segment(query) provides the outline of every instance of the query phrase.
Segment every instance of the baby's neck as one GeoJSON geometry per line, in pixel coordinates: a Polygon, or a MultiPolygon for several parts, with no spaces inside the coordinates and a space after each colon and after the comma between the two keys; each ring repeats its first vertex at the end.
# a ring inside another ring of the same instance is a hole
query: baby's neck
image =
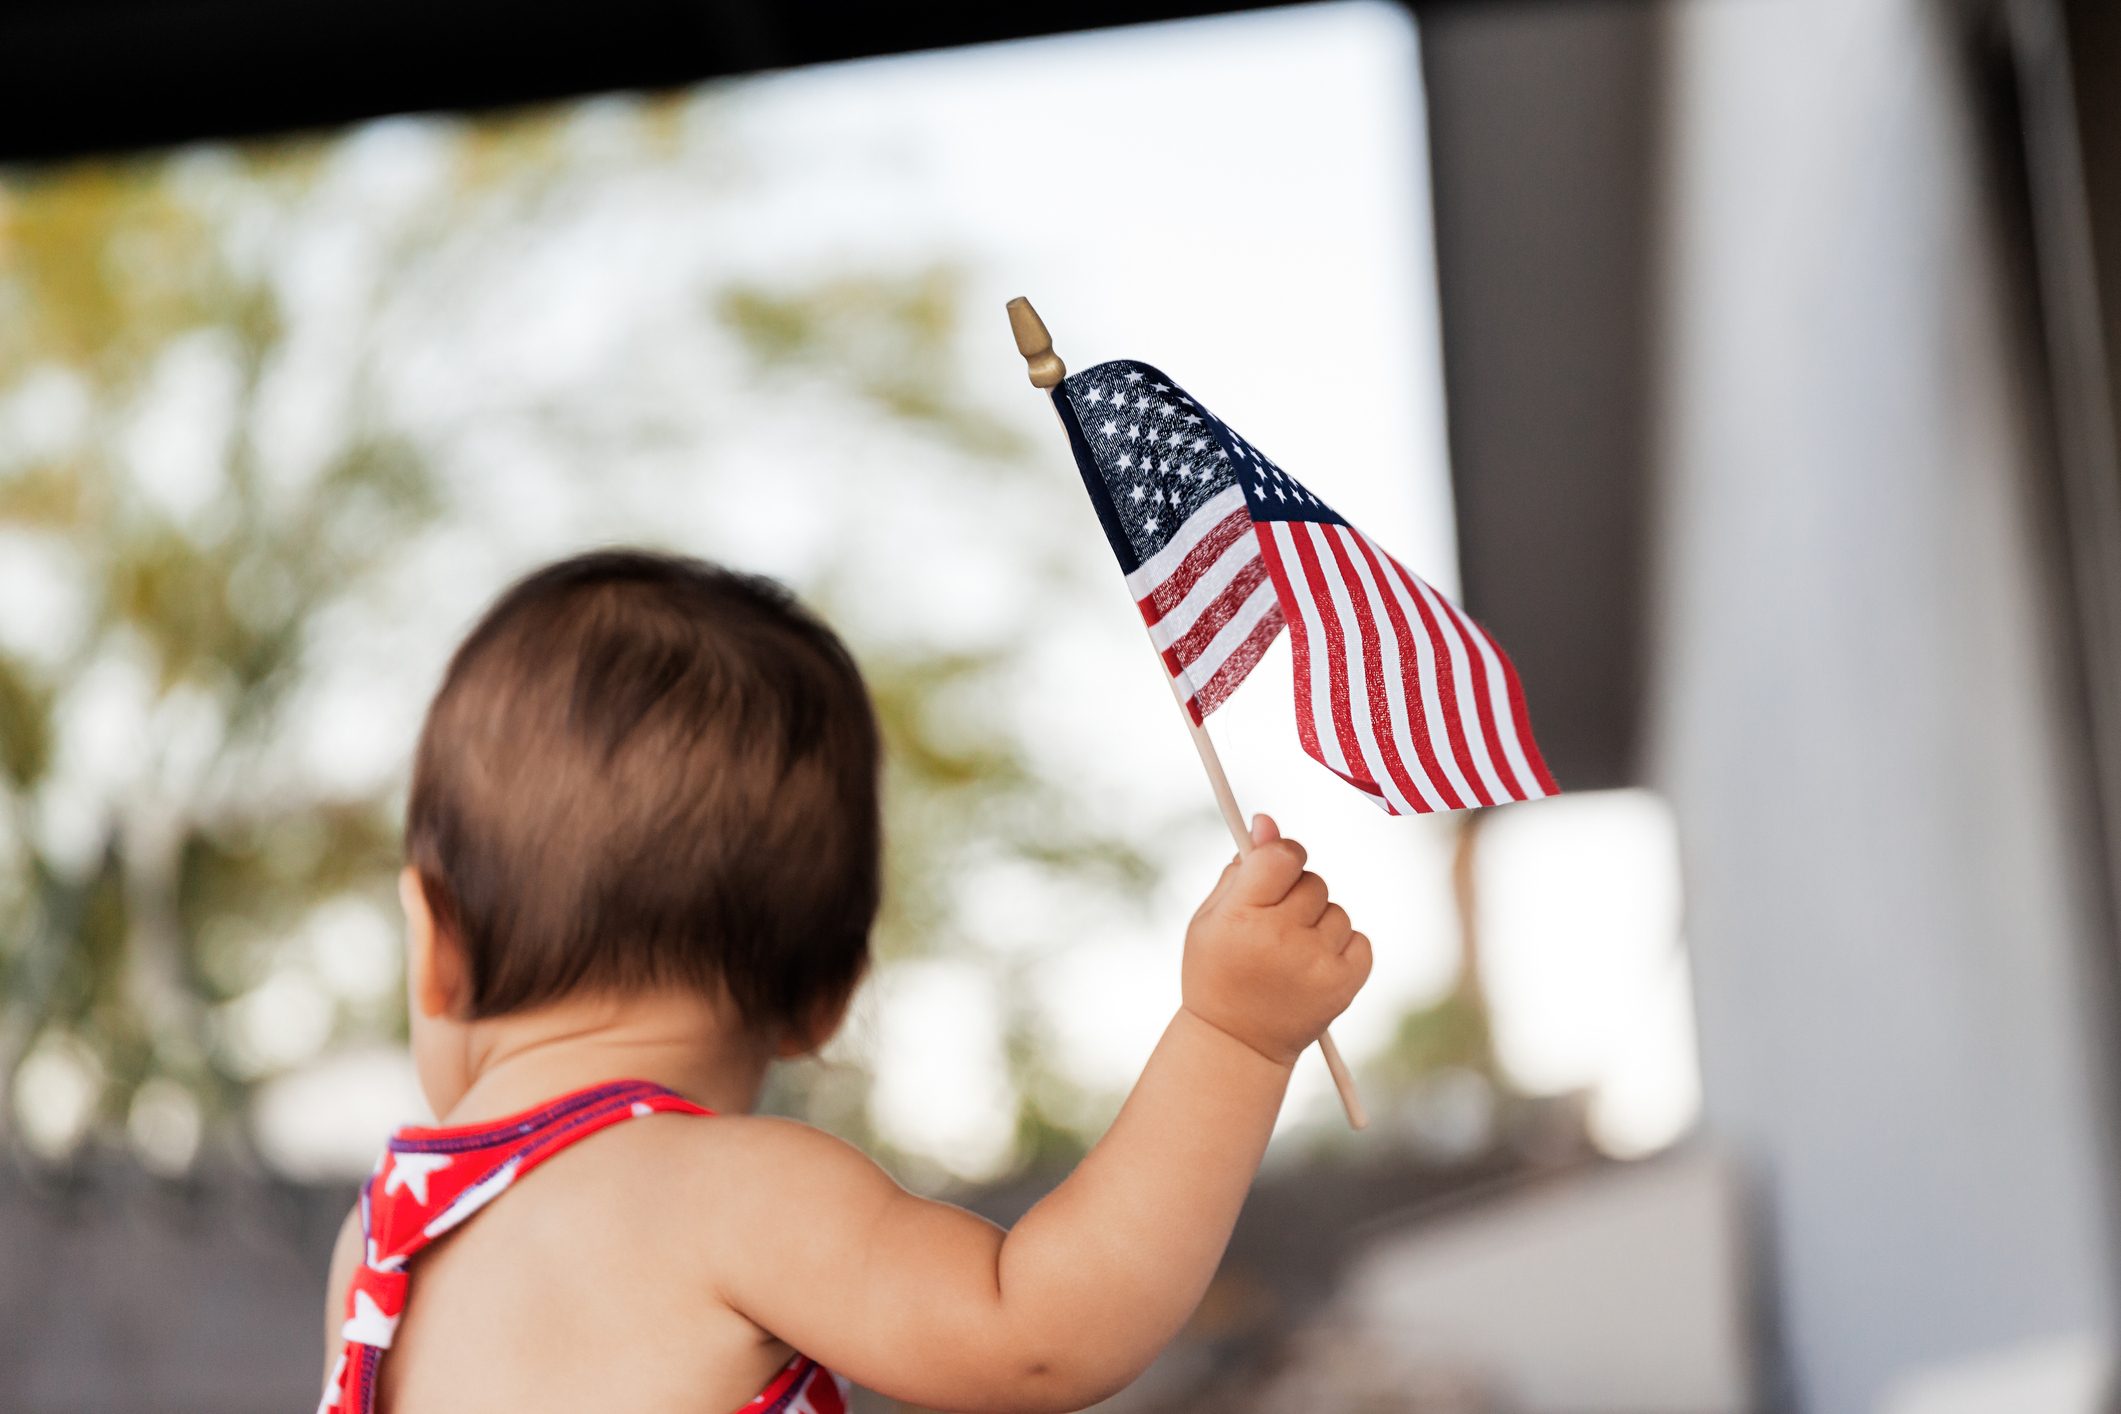
{"type": "Polygon", "coordinates": [[[638,1079],[656,1082],[718,1113],[745,1113],[754,1106],[772,1056],[771,1047],[744,1027],[728,1001],[681,992],[571,999],[529,1011],[475,1022],[466,1028],[465,1047],[469,1087],[439,1120],[445,1124],[474,1123],[517,1113],[564,1093],[611,1080],[638,1079]]]}

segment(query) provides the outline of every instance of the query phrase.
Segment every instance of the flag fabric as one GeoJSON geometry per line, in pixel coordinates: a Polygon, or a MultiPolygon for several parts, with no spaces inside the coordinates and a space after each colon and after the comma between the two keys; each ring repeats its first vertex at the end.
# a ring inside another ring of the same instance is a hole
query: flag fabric
{"type": "Polygon", "coordinates": [[[1286,627],[1293,650],[1296,725],[1304,751],[1391,813],[1425,813],[1539,798],[1558,791],[1534,741],[1521,685],[1505,653],[1476,623],[1153,367],[1123,359],[1065,377],[1053,396],[1084,482],[1143,619],[1189,714],[1198,723],[1224,703],[1286,627]]]}

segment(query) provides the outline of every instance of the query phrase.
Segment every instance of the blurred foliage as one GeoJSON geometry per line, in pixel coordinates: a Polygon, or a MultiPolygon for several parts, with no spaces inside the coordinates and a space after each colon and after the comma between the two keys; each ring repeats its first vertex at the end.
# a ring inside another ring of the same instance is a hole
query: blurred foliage
{"type": "MultiPolygon", "coordinates": [[[[60,1160],[87,1145],[123,1144],[141,1096],[188,1095],[205,1147],[249,1159],[258,1090],[327,1057],[401,1039],[392,883],[398,856],[397,779],[348,790],[293,749],[330,678],[334,622],[377,597],[421,545],[474,525],[449,470],[450,435],[393,404],[393,374],[433,352],[401,320],[406,303],[441,321],[435,291],[591,203],[618,150],[635,171],[680,158],[712,179],[728,165],[700,153],[699,105],[675,99],[599,103],[497,120],[417,125],[442,172],[385,216],[346,208],[331,171],[359,134],[0,175],[0,1125],[13,1152],[60,1160]],[[372,269],[331,277],[354,296],[331,310],[329,359],[298,318],[288,232],[356,223],[372,269]],[[47,1062],[80,1094],[79,1123],[65,1133],[34,1133],[22,1079],[47,1062]],[[367,924],[383,984],[347,989],[332,926],[350,903],[367,924]],[[282,449],[289,381],[301,381],[313,449],[294,466],[282,449]],[[194,464],[171,472],[178,442],[194,464]]],[[[924,644],[917,637],[856,644],[885,728],[890,879],[877,941],[880,966],[929,953],[979,954],[1002,999],[1017,1162],[1047,1165],[1079,1154],[1107,1097],[1085,1097],[1053,1066],[1024,956],[979,949],[960,897],[968,868],[1014,862],[1118,899],[1146,897],[1152,869],[1132,843],[1085,819],[1076,789],[1036,764],[1008,714],[966,708],[1001,691],[1019,641],[973,649],[924,644]]],[[[675,307],[737,352],[739,380],[785,378],[909,433],[967,476],[994,477],[1031,452],[1010,425],[963,399],[953,357],[965,322],[962,270],[941,260],[900,270],[826,274],[794,288],[716,274],[675,307]]],[[[675,445],[690,476],[715,477],[715,423],[652,397],[587,408],[562,389],[505,411],[583,480],[613,446],[675,445]]],[[[1496,1074],[1476,985],[1408,1019],[1378,1074],[1395,1078],[1465,1067],[1496,1074]]],[[[869,1118],[870,1077],[854,1064],[817,1062],[778,1069],[768,1100],[891,1155],[869,1118]]],[[[797,589],[832,618],[860,592],[826,564],[797,589]]],[[[1029,535],[1020,566],[1039,583],[1059,572],[1029,535]]],[[[502,416],[482,404],[464,416],[483,427],[502,416]]]]}
{"type": "Polygon", "coordinates": [[[1408,1081],[1449,1069],[1471,1071],[1501,1082],[1494,1055],[1487,1011],[1473,992],[1462,983],[1440,999],[1403,1015],[1377,1068],[1380,1074],[1408,1081]]]}
{"type": "Polygon", "coordinates": [[[1457,1072],[1479,1075],[1498,1093],[1510,1089],[1496,1054],[1485,990],[1478,921],[1476,860],[1487,815],[1479,810],[1457,815],[1450,877],[1454,901],[1453,917],[1458,930],[1458,967],[1450,989],[1426,1005],[1404,1013],[1377,1067],[1379,1074],[1400,1083],[1412,1083],[1429,1076],[1457,1072]]]}
{"type": "Polygon", "coordinates": [[[236,258],[218,216],[233,186],[263,209],[300,200],[311,163],[279,157],[232,165],[212,182],[145,162],[11,179],[0,192],[0,382],[20,424],[42,403],[76,410],[51,438],[12,437],[0,451],[0,554],[46,556],[77,605],[78,624],[35,655],[12,642],[0,649],[0,763],[5,770],[0,866],[12,886],[0,892],[0,1075],[11,1082],[23,1057],[53,1032],[80,1042],[100,1073],[93,1119],[99,1128],[121,1125],[140,1086],[159,1074],[182,1082],[214,1122],[238,1120],[247,1083],[214,1036],[214,1010],[255,979],[256,967],[230,967],[210,946],[233,919],[245,930],[287,930],[319,899],[387,875],[393,830],[382,801],[324,799],[297,788],[244,790],[230,779],[247,747],[274,734],[302,672],[306,626],[376,566],[380,549],[438,513],[436,491],[414,454],[353,416],[322,470],[292,498],[259,466],[250,420],[283,331],[274,291],[263,271],[236,258]],[[145,491],[137,447],[141,415],[178,358],[204,358],[224,377],[230,403],[216,489],[207,508],[182,516],[145,491]],[[122,679],[130,690],[133,767],[118,781],[85,782],[111,764],[61,760],[70,720],[122,679]],[[360,537],[332,531],[351,518],[368,528],[360,537]]]}
{"type": "MultiPolygon", "coordinates": [[[[292,961],[306,919],[349,896],[388,911],[397,847],[394,789],[337,795],[276,755],[318,674],[317,625],[388,572],[402,546],[450,519],[453,498],[431,454],[383,408],[376,363],[392,346],[372,326],[349,331],[360,353],[333,372],[330,449],[313,473],[291,477],[262,450],[270,382],[292,361],[286,280],[268,257],[272,233],[315,201],[332,142],[280,143],[0,177],[0,553],[53,567],[61,620],[0,635],[0,1089],[20,1153],[19,1071],[40,1049],[65,1054],[92,1092],[86,1127],[57,1146],[118,1140],[141,1087],[173,1079],[197,1102],[207,1143],[247,1154],[249,1101],[258,1087],[332,1049],[402,1035],[394,1002],[336,997],[328,1024],[299,1055],[245,1054],[238,1017],[292,961]],[[218,425],[209,492],[186,503],[165,493],[139,443],[170,378],[204,366],[224,407],[184,413],[218,425]],[[114,698],[126,751],[100,762],[83,720],[110,717],[114,698]]],[[[936,702],[991,678],[999,655],[891,648],[863,655],[887,735],[892,876],[878,950],[887,958],[945,945],[956,934],[949,877],[969,852],[1034,859],[1126,891],[1146,885],[1148,866],[1126,843],[1070,826],[1064,791],[1035,773],[1004,726],[935,711],[936,702]]],[[[957,273],[944,267],[830,279],[798,291],[741,285],[699,292],[700,318],[720,324],[762,371],[793,365],[976,458],[1008,459],[1025,451],[1004,424],[953,399],[949,354],[960,320],[957,273]]],[[[559,113],[447,127],[450,168],[444,195],[391,230],[385,270],[410,282],[477,210],[485,230],[538,221],[582,166],[559,113]]],[[[788,1069],[773,1099],[870,1141],[864,1075],[842,1064],[788,1069]]],[[[1024,1032],[1011,1050],[1024,1089],[1026,1160],[1080,1144],[1036,1100],[1053,1082],[1024,1032]]],[[[672,101],[633,105],[626,140],[649,154],[683,140],[672,101]]],[[[798,585],[831,610],[833,584],[798,585]]]]}
{"type": "Polygon", "coordinates": [[[968,453],[1000,457],[1020,456],[1026,450],[1000,421],[947,396],[952,382],[938,378],[961,326],[958,273],[942,266],[895,285],[854,278],[835,279],[796,295],[744,286],[730,289],[717,303],[717,311],[764,365],[799,362],[825,368],[897,416],[941,431],[968,453]]]}

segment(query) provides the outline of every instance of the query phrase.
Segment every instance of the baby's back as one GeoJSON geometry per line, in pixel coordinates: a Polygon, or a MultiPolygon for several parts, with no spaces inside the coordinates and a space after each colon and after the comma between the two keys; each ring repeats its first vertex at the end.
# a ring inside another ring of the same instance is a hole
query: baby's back
{"type": "Polygon", "coordinates": [[[667,1114],[612,1127],[549,1157],[414,1260],[402,1321],[380,1370],[380,1407],[391,1414],[578,1409],[729,1414],[754,1397],[792,1353],[718,1299],[712,1258],[716,1224],[712,1190],[721,1166],[698,1162],[710,1126],[742,1127],[744,1119],[667,1114]]]}

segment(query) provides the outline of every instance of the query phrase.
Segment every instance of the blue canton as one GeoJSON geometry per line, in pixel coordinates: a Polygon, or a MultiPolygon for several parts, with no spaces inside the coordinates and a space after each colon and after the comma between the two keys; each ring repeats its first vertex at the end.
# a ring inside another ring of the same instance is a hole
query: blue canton
{"type": "Polygon", "coordinates": [[[1129,359],[1104,363],[1064,379],[1055,401],[1083,466],[1084,478],[1123,570],[1129,572],[1161,550],[1200,507],[1234,484],[1240,487],[1253,518],[1344,523],[1324,503],[1155,368],[1129,359]]]}

